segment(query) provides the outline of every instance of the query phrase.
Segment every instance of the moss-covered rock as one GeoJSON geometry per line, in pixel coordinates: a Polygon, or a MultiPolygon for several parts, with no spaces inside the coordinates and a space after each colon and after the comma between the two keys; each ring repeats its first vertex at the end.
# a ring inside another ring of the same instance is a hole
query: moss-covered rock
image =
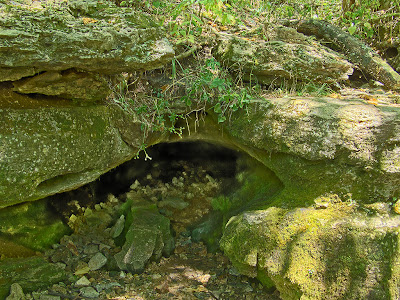
{"type": "Polygon", "coordinates": [[[42,198],[52,194],[73,189],[94,180],[103,173],[132,157],[137,150],[124,143],[117,129],[112,122],[122,116],[122,112],[111,107],[100,105],[95,105],[84,107],[71,105],[66,107],[55,107],[51,108],[39,107],[35,109],[11,108],[0,109],[0,118],[2,126],[0,128],[0,207],[4,207],[18,203],[42,198]]]}
{"type": "Polygon", "coordinates": [[[369,202],[389,200],[400,195],[399,151],[398,146],[400,139],[400,109],[396,107],[377,107],[355,100],[341,100],[329,98],[298,98],[265,99],[262,103],[255,103],[249,106],[246,114],[234,113],[229,121],[223,127],[231,136],[229,143],[234,143],[270,168],[284,184],[285,188],[277,198],[277,205],[281,206],[283,201],[292,206],[302,206],[328,191],[344,195],[350,192],[356,200],[369,202]]]}
{"type": "Polygon", "coordinates": [[[148,202],[143,199],[129,199],[129,192],[127,195],[129,200],[125,206],[128,209],[126,213],[125,229],[119,239],[124,241],[121,251],[114,256],[118,267],[122,270],[129,271],[135,273],[142,272],[146,264],[151,260],[159,260],[162,255],[170,256],[174,248],[174,240],[171,233],[170,224],[170,220],[159,213],[156,205],[152,203],[148,202]]]}
{"type": "Polygon", "coordinates": [[[357,211],[354,202],[341,202],[337,196],[330,196],[325,199],[318,199],[316,207],[300,208],[290,210],[274,207],[263,210],[246,212],[231,219],[226,226],[221,243],[222,248],[242,274],[258,278],[267,286],[275,285],[284,299],[399,299],[398,285],[400,278],[398,263],[400,257],[398,236],[400,221],[399,216],[372,216],[357,211]],[[326,204],[322,210],[319,202],[326,204]]]}
{"type": "Polygon", "coordinates": [[[8,296],[10,289],[12,283],[17,283],[22,287],[24,292],[31,292],[42,288],[46,288],[51,285],[60,282],[65,281],[67,278],[65,271],[54,264],[47,263],[42,257],[30,257],[32,258],[14,259],[7,259],[0,262],[0,299],[4,299],[8,296]]]}
{"type": "Polygon", "coordinates": [[[107,0],[99,2],[95,0],[51,1],[30,2],[24,1],[3,1],[0,10],[0,81],[13,81],[36,74],[42,71],[56,71],[76,68],[80,70],[105,74],[115,74],[137,70],[147,70],[160,67],[172,59],[174,52],[168,41],[163,36],[163,29],[157,25],[150,15],[127,8],[121,8],[107,0]]]}
{"type": "Polygon", "coordinates": [[[45,72],[32,77],[13,82],[14,90],[19,93],[30,94],[41,94],[51,96],[58,96],[64,98],[75,100],[82,100],[97,101],[105,99],[109,94],[111,92],[109,84],[105,78],[99,75],[86,72],[78,72],[71,70],[62,72],[52,71],[45,72]]]}
{"type": "Polygon", "coordinates": [[[235,36],[237,35],[219,34],[219,42],[213,53],[217,59],[227,65],[238,69],[249,77],[255,76],[259,82],[270,84],[279,84],[283,81],[297,81],[327,83],[331,83],[347,79],[349,75],[353,73],[352,65],[336,53],[290,28],[278,27],[269,30],[268,37],[271,40],[265,41],[251,41],[248,39],[235,36]]]}
{"type": "MultiPolygon", "coordinates": [[[[19,256],[16,250],[14,243],[33,250],[42,251],[48,248],[53,244],[58,243],[63,235],[70,233],[69,227],[62,222],[59,216],[52,213],[48,206],[46,199],[34,202],[30,202],[1,209],[0,210],[0,237],[4,242],[3,247],[0,248],[0,256],[11,257],[19,256]],[[12,241],[12,243],[6,243],[5,240],[12,241]],[[13,247],[13,249],[6,249],[9,247],[13,247]]],[[[25,256],[26,250],[21,248],[21,256],[25,256]]]]}

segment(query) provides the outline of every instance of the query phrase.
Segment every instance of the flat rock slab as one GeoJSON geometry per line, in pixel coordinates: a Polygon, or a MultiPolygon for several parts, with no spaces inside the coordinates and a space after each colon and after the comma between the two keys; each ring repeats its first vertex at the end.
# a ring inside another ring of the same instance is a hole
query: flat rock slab
{"type": "Polygon", "coordinates": [[[75,0],[66,2],[62,1],[38,1],[28,5],[23,1],[7,1],[1,0],[0,12],[0,81],[14,81],[47,70],[65,70],[73,68],[106,74],[113,74],[138,70],[147,70],[161,67],[171,60],[174,55],[174,51],[169,43],[163,36],[163,30],[155,23],[150,15],[127,8],[118,7],[108,0],[100,2],[93,0],[83,1],[75,0]]]}

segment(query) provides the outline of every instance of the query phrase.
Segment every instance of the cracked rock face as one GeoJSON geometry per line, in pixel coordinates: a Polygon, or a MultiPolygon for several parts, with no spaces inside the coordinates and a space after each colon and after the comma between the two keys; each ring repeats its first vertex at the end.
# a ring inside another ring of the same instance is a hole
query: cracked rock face
{"type": "Polygon", "coordinates": [[[73,189],[94,180],[103,173],[132,157],[136,152],[123,141],[118,131],[111,122],[112,113],[109,107],[101,106],[83,107],[41,108],[31,109],[8,109],[0,110],[0,119],[6,124],[0,128],[0,192],[2,196],[1,207],[42,198],[52,194],[73,189]]]}
{"type": "Polygon", "coordinates": [[[293,29],[281,27],[277,27],[267,31],[267,36],[270,40],[266,41],[262,40],[254,41],[228,34],[220,34],[218,44],[213,53],[219,61],[232,67],[236,68],[250,78],[254,76],[260,82],[267,84],[279,84],[284,81],[297,81],[327,83],[333,83],[347,79],[354,72],[351,64],[338,54],[314,41],[312,41],[302,34],[298,33],[293,29]]]}
{"type": "Polygon", "coordinates": [[[21,0],[12,5],[2,5],[0,9],[0,40],[0,81],[14,81],[24,77],[30,76],[45,70],[65,70],[76,67],[80,70],[109,74],[137,70],[147,70],[160,67],[172,59],[174,52],[168,41],[164,38],[162,28],[157,26],[150,16],[143,13],[117,7],[110,2],[105,1],[101,2],[92,1],[74,1],[49,3],[45,2],[33,6],[24,5],[21,0]]]}
{"type": "Polygon", "coordinates": [[[130,9],[117,7],[109,1],[98,2],[93,0],[83,1],[38,1],[27,5],[25,0],[6,2],[0,6],[0,81],[13,81],[15,91],[27,94],[40,94],[78,100],[98,101],[105,98],[110,92],[108,76],[126,72],[143,71],[159,68],[173,59],[174,51],[165,36],[163,29],[155,23],[150,15],[130,9]]]}

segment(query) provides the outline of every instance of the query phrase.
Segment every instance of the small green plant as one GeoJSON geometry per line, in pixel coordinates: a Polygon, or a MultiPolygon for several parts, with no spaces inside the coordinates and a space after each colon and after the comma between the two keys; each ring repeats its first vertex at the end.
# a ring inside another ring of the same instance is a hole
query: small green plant
{"type": "Polygon", "coordinates": [[[222,215],[223,219],[222,227],[223,225],[224,227],[226,223],[227,223],[229,215],[229,213],[233,206],[233,203],[231,199],[226,196],[222,195],[212,199],[211,204],[212,208],[217,211],[220,211],[222,215]]]}
{"type": "Polygon", "coordinates": [[[216,210],[220,211],[224,214],[226,214],[231,209],[233,204],[230,198],[229,198],[226,196],[222,195],[212,199],[211,204],[213,209],[216,210]]]}
{"type": "Polygon", "coordinates": [[[143,139],[135,156],[135,158],[139,158],[139,153],[144,152],[146,160],[151,158],[146,151],[147,146],[145,142],[150,132],[168,132],[176,134],[181,137],[183,128],[174,126],[179,118],[184,118],[184,114],[177,114],[171,107],[171,102],[161,89],[146,93],[138,93],[134,86],[138,84],[137,82],[130,83],[127,74],[126,74],[120,78],[116,84],[113,84],[110,79],[110,83],[111,93],[108,98],[108,101],[117,105],[124,111],[131,115],[138,117],[141,124],[141,129],[143,133],[143,139]]]}
{"type": "Polygon", "coordinates": [[[236,87],[231,77],[214,58],[211,58],[206,60],[204,65],[195,76],[191,76],[192,83],[186,95],[182,99],[187,105],[191,105],[194,99],[197,99],[204,104],[204,107],[211,106],[211,109],[217,114],[219,124],[225,121],[228,114],[243,108],[249,103],[252,97],[248,88],[240,87],[236,87]]]}

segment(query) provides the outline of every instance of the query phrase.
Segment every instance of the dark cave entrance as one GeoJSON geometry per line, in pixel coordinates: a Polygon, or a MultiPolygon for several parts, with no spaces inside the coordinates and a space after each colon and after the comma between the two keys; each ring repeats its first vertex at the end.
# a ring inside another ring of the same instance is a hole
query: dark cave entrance
{"type": "Polygon", "coordinates": [[[94,208],[99,204],[106,202],[111,195],[123,203],[129,197],[137,197],[142,198],[157,205],[159,212],[170,219],[173,230],[176,235],[182,234],[191,235],[193,239],[206,242],[211,249],[216,250],[223,225],[232,216],[244,210],[268,203],[268,199],[281,190],[282,184],[274,173],[245,153],[219,145],[201,141],[162,143],[149,147],[146,151],[152,160],[144,160],[144,154],[138,159],[132,159],[102,175],[98,180],[72,191],[55,195],[50,197],[51,208],[63,215],[66,222],[72,214],[78,215],[82,213],[81,209],[87,207],[94,208]]]}
{"type": "MultiPolygon", "coordinates": [[[[149,283],[157,290],[160,281],[172,284],[171,278],[180,278],[176,283],[183,291],[194,283],[188,274],[222,274],[207,279],[207,288],[212,289],[224,286],[237,290],[239,295],[251,288],[253,294],[262,295],[273,293],[272,289],[267,291],[254,279],[239,275],[220,250],[219,243],[224,226],[230,217],[248,209],[255,209],[270,202],[274,195],[282,189],[282,184],[274,173],[245,153],[210,143],[197,141],[189,142],[161,143],[145,150],[152,159],[147,161],[142,158],[129,161],[102,175],[98,180],[72,191],[57,194],[42,200],[44,210],[51,213],[55,224],[60,224],[72,232],[68,233],[61,232],[57,227],[45,233],[35,228],[28,235],[34,238],[42,235],[52,239],[51,244],[46,244],[43,254],[50,263],[62,266],[68,274],[85,274],[94,282],[123,280],[127,286],[149,279],[148,274],[157,274],[149,283]],[[143,279],[131,281],[132,274],[143,279]],[[60,221],[60,214],[65,222],[60,221]]],[[[71,284],[66,293],[73,293],[76,288],[71,284]]],[[[11,242],[20,242],[12,237],[11,242]]],[[[39,204],[32,201],[32,206],[39,204]]]]}

